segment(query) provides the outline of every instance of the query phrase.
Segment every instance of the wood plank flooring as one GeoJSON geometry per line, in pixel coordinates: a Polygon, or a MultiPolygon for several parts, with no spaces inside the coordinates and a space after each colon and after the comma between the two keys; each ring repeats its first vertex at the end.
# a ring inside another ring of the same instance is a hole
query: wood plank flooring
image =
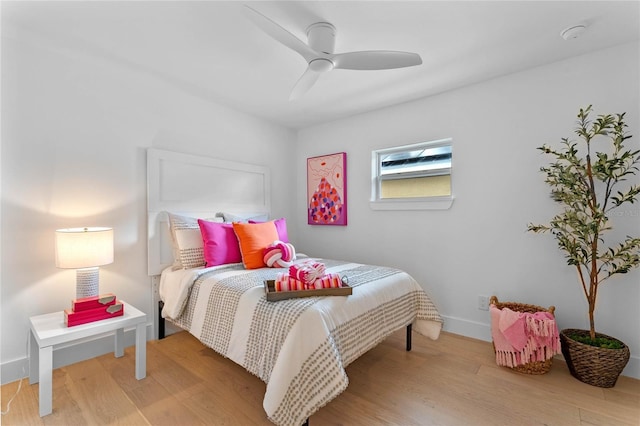
{"type": "MultiPolygon", "coordinates": [[[[310,425],[504,425],[640,425],[640,381],[622,376],[613,389],[602,389],[584,384],[571,377],[563,361],[556,359],[550,372],[540,376],[523,375],[495,365],[491,344],[443,332],[439,340],[432,341],[414,333],[412,352],[404,351],[404,330],[400,330],[346,368],[351,383],[346,391],[310,418],[310,425]]],[[[54,370],[53,379],[53,413],[42,418],[38,417],[38,384],[30,385],[26,379],[8,414],[2,416],[2,425],[269,425],[262,407],[265,384],[239,366],[208,349],[186,332],[180,332],[160,341],[148,342],[147,378],[139,381],[134,378],[135,356],[133,347],[127,348],[123,358],[115,358],[110,354],[54,370]]],[[[2,411],[19,384],[15,382],[1,387],[2,411]]]]}

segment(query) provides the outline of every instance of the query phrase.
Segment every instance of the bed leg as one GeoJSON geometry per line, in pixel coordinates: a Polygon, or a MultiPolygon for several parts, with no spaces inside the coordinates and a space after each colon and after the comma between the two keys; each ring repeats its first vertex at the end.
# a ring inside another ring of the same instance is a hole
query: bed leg
{"type": "Polygon", "coordinates": [[[165,337],[165,320],[162,316],[162,310],[164,305],[164,301],[159,301],[158,304],[158,339],[164,339],[165,337]]]}
{"type": "Polygon", "coordinates": [[[412,347],[412,325],[411,323],[407,325],[406,330],[406,351],[411,351],[412,347]]]}
{"type": "Polygon", "coordinates": [[[307,418],[303,424],[302,426],[309,426],[309,418],[307,418]]]}

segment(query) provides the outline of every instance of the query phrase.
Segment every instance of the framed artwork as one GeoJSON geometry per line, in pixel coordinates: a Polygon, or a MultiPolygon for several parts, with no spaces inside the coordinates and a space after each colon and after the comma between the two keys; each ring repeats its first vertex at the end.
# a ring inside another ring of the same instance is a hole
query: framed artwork
{"type": "Polygon", "coordinates": [[[313,225],[330,225],[347,226],[346,152],[342,152],[323,156],[307,158],[307,202],[308,224],[313,225]]]}

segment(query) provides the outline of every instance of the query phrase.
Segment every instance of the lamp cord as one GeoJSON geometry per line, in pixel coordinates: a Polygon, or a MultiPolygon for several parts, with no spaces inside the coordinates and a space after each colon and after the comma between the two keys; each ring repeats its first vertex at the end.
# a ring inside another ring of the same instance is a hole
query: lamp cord
{"type": "MultiPolygon", "coordinates": [[[[23,381],[26,376],[25,364],[23,364],[22,369],[22,376],[19,382],[18,387],[16,391],[9,401],[8,400],[6,411],[0,411],[1,415],[5,415],[9,413],[10,411],[10,406],[13,401],[16,397],[20,391],[22,386],[23,381]]],[[[27,349],[26,353],[29,354],[29,337],[30,329],[27,333],[27,337],[26,348],[27,349]]]]}

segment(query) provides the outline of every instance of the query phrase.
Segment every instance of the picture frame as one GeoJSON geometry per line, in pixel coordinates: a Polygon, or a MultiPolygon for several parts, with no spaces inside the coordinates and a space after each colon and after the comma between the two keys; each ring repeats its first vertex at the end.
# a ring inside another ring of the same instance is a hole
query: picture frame
{"type": "Polygon", "coordinates": [[[346,151],[332,154],[307,158],[307,213],[309,225],[324,225],[347,226],[347,161],[346,151]]]}

